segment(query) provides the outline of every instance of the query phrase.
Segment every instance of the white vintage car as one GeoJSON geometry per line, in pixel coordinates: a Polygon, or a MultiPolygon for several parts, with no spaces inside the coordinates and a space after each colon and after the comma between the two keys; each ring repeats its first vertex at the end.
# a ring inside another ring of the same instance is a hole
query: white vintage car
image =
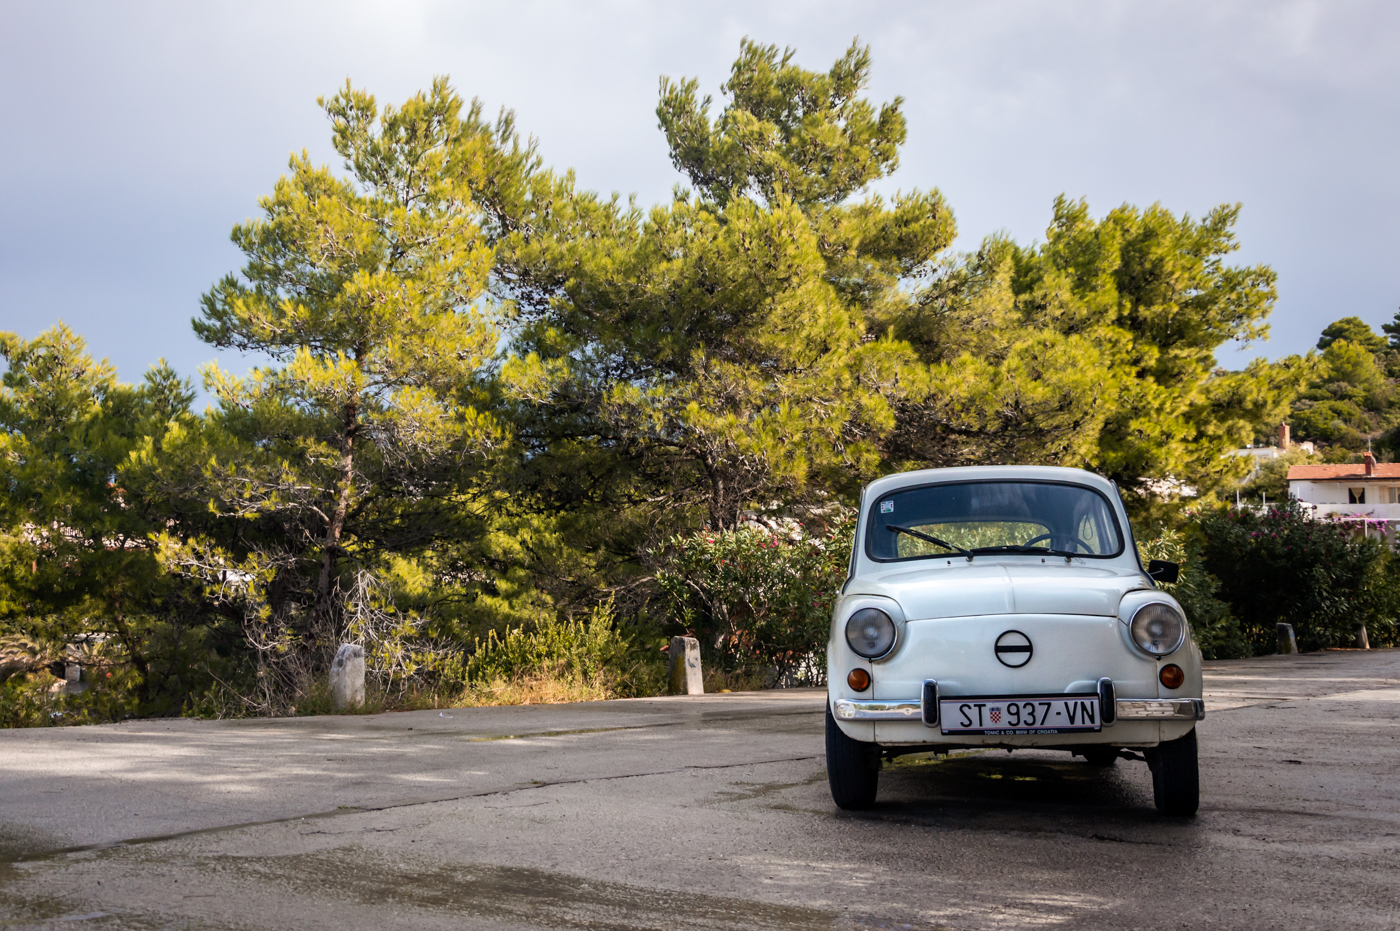
{"type": "Polygon", "coordinates": [[[1166,814],[1191,815],[1198,809],[1196,722],[1204,718],[1200,652],[1192,641],[1182,606],[1153,583],[1176,581],[1177,565],[1156,560],[1142,568],[1120,497],[1112,482],[1084,470],[1049,467],[994,466],[927,470],[892,475],[871,483],[863,492],[849,575],[833,613],[828,656],[827,764],[832,797],[840,808],[864,808],[874,804],[882,759],[909,753],[980,747],[1056,749],[1082,756],[1088,765],[1108,766],[1138,750],[1151,767],[1156,807],[1166,814]]]}

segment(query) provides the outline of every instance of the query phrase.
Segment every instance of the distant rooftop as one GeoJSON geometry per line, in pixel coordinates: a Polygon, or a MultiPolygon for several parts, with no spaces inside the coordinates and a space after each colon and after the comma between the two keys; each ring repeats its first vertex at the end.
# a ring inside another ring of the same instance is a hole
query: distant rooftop
{"type": "Polygon", "coordinates": [[[1400,479],[1400,463],[1378,463],[1374,465],[1374,471],[1368,476],[1364,462],[1355,464],[1295,465],[1290,467],[1287,476],[1288,481],[1311,481],[1384,479],[1400,479]]]}

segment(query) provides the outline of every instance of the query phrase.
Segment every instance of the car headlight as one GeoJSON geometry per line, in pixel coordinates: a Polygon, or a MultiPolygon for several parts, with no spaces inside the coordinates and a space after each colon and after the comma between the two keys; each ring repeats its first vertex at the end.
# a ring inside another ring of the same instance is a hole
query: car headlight
{"type": "Polygon", "coordinates": [[[894,622],[888,614],[876,608],[862,608],[851,615],[846,624],[846,638],[852,650],[862,657],[874,659],[883,656],[893,648],[896,636],[896,628],[894,622]]]}
{"type": "Polygon", "coordinates": [[[1186,630],[1185,620],[1178,611],[1164,603],[1150,603],[1140,608],[1133,617],[1130,628],[1133,641],[1144,651],[1155,656],[1163,656],[1173,653],[1181,647],[1184,641],[1186,630]]]}

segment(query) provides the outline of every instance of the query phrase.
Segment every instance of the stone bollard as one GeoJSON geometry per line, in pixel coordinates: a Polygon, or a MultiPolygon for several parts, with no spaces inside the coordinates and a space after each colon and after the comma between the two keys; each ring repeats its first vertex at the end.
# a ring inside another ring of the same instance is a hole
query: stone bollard
{"type": "Polygon", "coordinates": [[[80,664],[70,662],[65,664],[65,673],[62,687],[64,694],[80,694],[87,690],[89,684],[81,681],[81,668],[80,664]]]}
{"type": "Polygon", "coordinates": [[[692,637],[678,636],[672,638],[669,653],[669,693],[675,695],[685,694],[696,695],[704,693],[698,640],[692,637]]]}
{"type": "Polygon", "coordinates": [[[1363,623],[1355,626],[1354,632],[1355,642],[1356,649],[1369,650],[1369,643],[1366,625],[1363,623]]]}
{"type": "Polygon", "coordinates": [[[1298,649],[1293,626],[1288,623],[1277,623],[1278,654],[1298,654],[1298,649]]]}
{"type": "Polygon", "coordinates": [[[355,644],[343,644],[339,647],[330,671],[330,689],[332,704],[336,710],[341,711],[354,707],[362,707],[365,701],[365,663],[363,646],[355,644]]]}

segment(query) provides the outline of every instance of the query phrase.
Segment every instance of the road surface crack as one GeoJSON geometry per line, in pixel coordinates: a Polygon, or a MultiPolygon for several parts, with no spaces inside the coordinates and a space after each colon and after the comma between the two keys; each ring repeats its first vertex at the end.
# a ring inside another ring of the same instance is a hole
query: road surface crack
{"type": "Polygon", "coordinates": [[[230,832],[244,829],[327,819],[348,815],[386,811],[510,794],[553,787],[668,775],[694,770],[712,770],[815,760],[819,754],[798,757],[739,762],[727,764],[693,764],[663,770],[541,782],[536,781],[502,788],[437,797],[401,800],[382,804],[341,806],[332,810],[258,821],[236,823],[158,835],[143,836],[102,843],[53,849],[32,853],[0,857],[0,865],[38,862],[87,853],[101,853],[128,847],[155,844],[205,835],[230,832]]]}

